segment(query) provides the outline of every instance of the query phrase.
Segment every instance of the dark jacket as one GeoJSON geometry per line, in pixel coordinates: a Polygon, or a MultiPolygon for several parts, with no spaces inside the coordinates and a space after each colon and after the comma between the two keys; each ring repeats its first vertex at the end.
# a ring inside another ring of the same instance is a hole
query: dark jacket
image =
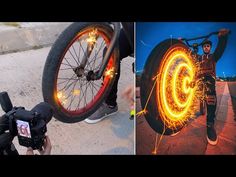
{"type": "Polygon", "coordinates": [[[221,57],[226,47],[228,35],[224,35],[226,36],[220,36],[219,39],[217,46],[213,54],[207,54],[199,55],[198,59],[200,63],[201,73],[200,75],[202,76],[211,75],[211,76],[216,77],[216,63],[221,57]]]}

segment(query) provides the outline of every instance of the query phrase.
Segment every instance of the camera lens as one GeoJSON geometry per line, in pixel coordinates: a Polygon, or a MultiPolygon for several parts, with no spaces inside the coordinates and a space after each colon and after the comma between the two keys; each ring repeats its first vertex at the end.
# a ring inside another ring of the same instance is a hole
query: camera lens
{"type": "Polygon", "coordinates": [[[34,107],[31,111],[32,112],[36,112],[41,115],[39,116],[46,121],[47,124],[51,119],[53,115],[53,110],[51,106],[47,103],[46,102],[42,102],[40,103],[34,107]]]}
{"type": "Polygon", "coordinates": [[[0,103],[4,112],[6,112],[6,113],[12,110],[13,107],[10,99],[7,92],[1,92],[0,95],[0,103]]]}

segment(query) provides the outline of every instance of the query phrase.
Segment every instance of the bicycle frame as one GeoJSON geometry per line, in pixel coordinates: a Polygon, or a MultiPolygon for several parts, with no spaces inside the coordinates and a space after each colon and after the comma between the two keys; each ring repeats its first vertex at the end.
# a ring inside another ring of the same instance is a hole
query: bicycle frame
{"type": "Polygon", "coordinates": [[[100,79],[102,76],[104,72],[109,61],[109,59],[111,56],[116,44],[117,40],[118,40],[121,26],[119,22],[116,22],[112,23],[114,26],[114,34],[111,40],[111,42],[109,46],[103,59],[102,65],[100,67],[99,71],[95,76],[93,79],[100,79]]]}

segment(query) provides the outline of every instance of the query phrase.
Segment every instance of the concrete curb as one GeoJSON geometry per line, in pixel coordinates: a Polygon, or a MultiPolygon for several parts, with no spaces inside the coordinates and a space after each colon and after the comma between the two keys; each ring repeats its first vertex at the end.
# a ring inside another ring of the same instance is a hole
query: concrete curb
{"type": "Polygon", "coordinates": [[[33,49],[36,49],[52,45],[58,37],[61,32],[68,26],[72,23],[64,23],[66,22],[61,23],[55,22],[57,23],[51,22],[52,23],[46,22],[41,22],[39,23],[19,23],[15,26],[0,24],[0,54],[2,54],[16,52],[33,49]]]}

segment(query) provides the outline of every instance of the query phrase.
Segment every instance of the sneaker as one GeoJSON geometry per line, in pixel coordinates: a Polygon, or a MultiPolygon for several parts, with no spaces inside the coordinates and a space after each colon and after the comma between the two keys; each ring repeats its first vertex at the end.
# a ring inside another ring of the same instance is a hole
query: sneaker
{"type": "Polygon", "coordinates": [[[216,145],[218,141],[218,138],[215,130],[214,125],[207,125],[207,139],[208,143],[212,145],[216,145]]]}
{"type": "Polygon", "coordinates": [[[103,103],[98,109],[95,113],[94,113],[88,118],[84,120],[85,122],[90,124],[94,124],[102,120],[107,117],[116,113],[117,113],[118,109],[118,108],[117,104],[115,107],[112,107],[108,105],[105,103],[103,103]]]}

